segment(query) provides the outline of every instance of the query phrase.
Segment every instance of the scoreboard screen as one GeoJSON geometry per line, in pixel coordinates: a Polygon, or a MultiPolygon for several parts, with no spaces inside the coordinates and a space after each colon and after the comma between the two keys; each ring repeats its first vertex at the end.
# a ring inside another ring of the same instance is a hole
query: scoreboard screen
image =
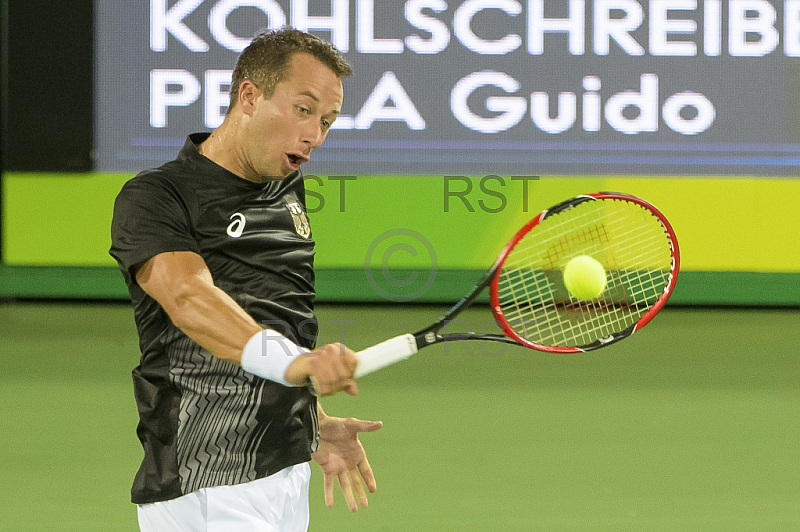
{"type": "Polygon", "coordinates": [[[98,171],[136,171],[172,160],[190,132],[212,130],[222,122],[228,103],[231,75],[238,54],[257,32],[289,25],[317,34],[344,52],[356,73],[344,81],[345,97],[342,113],[325,143],[308,165],[308,172],[355,175],[540,174],[573,175],[795,175],[800,156],[800,0],[402,0],[152,0],[146,1],[96,0],[95,162],[98,171]]]}

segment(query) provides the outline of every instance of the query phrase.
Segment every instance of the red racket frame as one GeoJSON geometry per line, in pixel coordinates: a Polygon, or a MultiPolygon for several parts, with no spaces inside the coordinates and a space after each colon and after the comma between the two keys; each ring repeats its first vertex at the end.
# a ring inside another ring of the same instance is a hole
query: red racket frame
{"type": "Polygon", "coordinates": [[[628,336],[646,325],[662,308],[672,293],[675,286],[680,265],[680,254],[676,236],[671,225],[663,214],[654,206],[641,198],[621,193],[599,192],[578,196],[554,208],[541,212],[519,230],[503,249],[493,267],[494,277],[490,285],[490,296],[492,311],[496,321],[506,336],[527,347],[541,351],[566,354],[583,352],[603,346],[628,336]],[[660,222],[668,235],[671,248],[671,259],[670,276],[666,287],[654,305],[632,326],[593,347],[586,348],[574,347],[554,347],[528,341],[515,332],[506,320],[502,310],[498,295],[498,284],[505,260],[520,240],[547,217],[587,201],[593,200],[620,200],[635,203],[650,211],[660,222]]]}

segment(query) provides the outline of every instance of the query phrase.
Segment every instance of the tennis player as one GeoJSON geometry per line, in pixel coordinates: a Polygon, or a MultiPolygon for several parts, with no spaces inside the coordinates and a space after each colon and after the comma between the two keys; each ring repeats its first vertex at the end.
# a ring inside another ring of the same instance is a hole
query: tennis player
{"type": "Polygon", "coordinates": [[[351,75],[351,67],[333,46],[305,33],[289,28],[258,35],[239,57],[233,76],[230,108],[221,126],[211,133],[191,134],[175,160],[141,173],[123,187],[114,206],[111,255],[118,261],[131,295],[140,340],[141,360],[133,372],[134,391],[140,418],[137,432],[145,455],[132,487],[132,501],[138,505],[139,527],[144,531],[220,530],[301,531],[308,529],[309,460],[313,458],[323,469],[326,505],[333,506],[335,477],[352,512],[368,503],[365,488],[374,493],[375,480],[357,433],[379,430],[382,423],[326,416],[307,384],[313,382],[319,395],[357,392],[354,374],[357,362],[352,351],[340,343],[314,348],[319,327],[314,315],[314,242],[306,215],[303,178],[300,168],[324,140],[342,105],[342,78],[351,75]]]}

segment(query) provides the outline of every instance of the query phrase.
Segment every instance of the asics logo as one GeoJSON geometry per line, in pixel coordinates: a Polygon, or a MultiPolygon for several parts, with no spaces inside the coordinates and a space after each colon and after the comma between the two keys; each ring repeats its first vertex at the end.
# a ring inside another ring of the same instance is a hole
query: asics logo
{"type": "Polygon", "coordinates": [[[232,221],[227,228],[227,234],[232,237],[237,238],[241,236],[245,228],[246,220],[243,214],[239,213],[235,213],[229,218],[234,221],[232,221]]]}

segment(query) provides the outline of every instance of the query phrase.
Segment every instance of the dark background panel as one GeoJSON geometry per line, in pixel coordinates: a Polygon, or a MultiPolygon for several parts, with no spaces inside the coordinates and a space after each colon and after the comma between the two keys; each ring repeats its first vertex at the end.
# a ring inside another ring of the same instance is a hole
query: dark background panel
{"type": "Polygon", "coordinates": [[[75,0],[68,2],[56,2],[45,0],[4,0],[3,5],[4,80],[5,114],[3,124],[3,171],[18,171],[82,172],[93,170],[93,111],[94,39],[93,2],[89,0],[75,0]]]}

